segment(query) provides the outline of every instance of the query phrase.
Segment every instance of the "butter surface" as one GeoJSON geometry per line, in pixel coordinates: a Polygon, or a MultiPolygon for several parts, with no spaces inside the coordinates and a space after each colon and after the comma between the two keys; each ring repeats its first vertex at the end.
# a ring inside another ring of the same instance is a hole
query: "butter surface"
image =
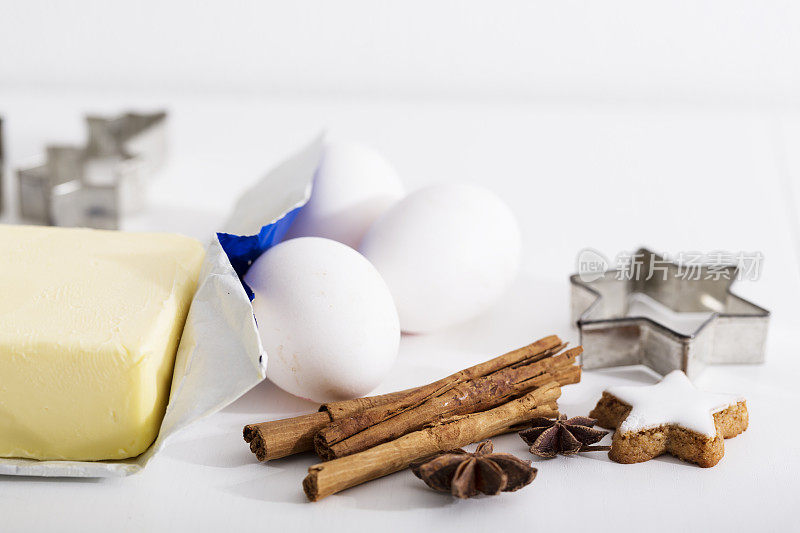
{"type": "Polygon", "coordinates": [[[202,244],[190,238],[168,234],[142,234],[92,230],[0,225],[0,416],[0,457],[19,457],[41,459],[99,460],[135,457],[148,448],[157,435],[168,398],[175,355],[204,255],[202,244]]]}

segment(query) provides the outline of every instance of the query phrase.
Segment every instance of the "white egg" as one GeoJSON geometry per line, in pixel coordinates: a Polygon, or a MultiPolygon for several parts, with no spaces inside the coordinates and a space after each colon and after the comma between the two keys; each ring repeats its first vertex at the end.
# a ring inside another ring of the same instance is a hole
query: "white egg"
{"type": "Polygon", "coordinates": [[[323,402],[362,396],[370,392],[385,378],[397,356],[400,334],[398,317],[388,288],[374,267],[360,254],[348,246],[324,238],[299,238],[283,242],[268,250],[254,262],[244,278],[255,294],[253,306],[260,337],[267,356],[267,376],[279,387],[295,395],[323,402]]]}
{"type": "Polygon", "coordinates": [[[360,250],[378,270],[391,290],[399,314],[401,329],[406,332],[420,333],[433,331],[477,316],[500,297],[508,288],[518,272],[521,253],[521,237],[516,220],[509,208],[494,193],[479,187],[461,184],[442,184],[416,191],[397,203],[376,221],[363,240],[360,250]]]}
{"type": "Polygon", "coordinates": [[[384,211],[404,195],[404,189],[396,172],[382,156],[373,150],[359,143],[340,141],[328,141],[325,146],[320,164],[315,175],[311,199],[302,209],[290,227],[287,237],[319,236],[335,240],[356,248],[371,225],[384,211]]]}

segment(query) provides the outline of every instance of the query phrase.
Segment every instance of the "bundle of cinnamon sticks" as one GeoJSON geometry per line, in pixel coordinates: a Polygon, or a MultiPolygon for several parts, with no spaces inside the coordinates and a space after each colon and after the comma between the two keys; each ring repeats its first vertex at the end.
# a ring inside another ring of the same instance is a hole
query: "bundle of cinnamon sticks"
{"type": "Polygon", "coordinates": [[[244,438],[260,462],[314,449],[324,462],[310,467],[303,486],[309,499],[315,501],[333,493],[405,468],[413,462],[438,452],[456,448],[503,433],[510,432],[536,416],[556,417],[558,413],[556,401],[563,385],[580,382],[581,371],[575,360],[582,351],[581,346],[566,350],[566,345],[556,336],[548,336],[531,344],[420,387],[383,395],[323,404],[317,413],[245,426],[244,438]]]}

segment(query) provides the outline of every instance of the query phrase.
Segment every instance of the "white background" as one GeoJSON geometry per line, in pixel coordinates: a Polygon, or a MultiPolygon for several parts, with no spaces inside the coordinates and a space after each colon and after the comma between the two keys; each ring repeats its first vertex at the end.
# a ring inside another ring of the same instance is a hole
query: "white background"
{"type": "Polygon", "coordinates": [[[574,99],[724,101],[776,104],[800,101],[800,6],[795,2],[692,1],[652,2],[616,0],[601,2],[502,0],[492,2],[424,0],[397,2],[363,0],[267,2],[212,1],[62,2],[35,0],[14,3],[4,0],[0,14],[0,73],[3,83],[24,87],[130,89],[175,89],[193,93],[206,91],[360,96],[364,95],[574,99]]]}
{"type": "MultiPolygon", "coordinates": [[[[716,468],[703,470],[668,457],[629,467],[611,463],[603,453],[537,462],[539,478],[521,492],[463,502],[433,493],[406,471],[309,505],[299,486],[312,455],[257,465],[240,436],[243,424],[310,411],[315,407],[264,383],[225,410],[181,432],[142,474],[127,479],[96,481],[0,478],[0,531],[40,531],[281,529],[374,530],[498,528],[519,530],[561,528],[781,530],[792,527],[800,474],[800,431],[793,422],[798,403],[797,301],[800,296],[800,34],[800,8],[788,2],[674,2],[657,6],[642,2],[266,2],[249,4],[146,1],[126,4],[33,2],[0,4],[0,111],[6,120],[7,170],[39,156],[46,142],[81,142],[83,113],[166,107],[171,113],[171,159],[153,186],[149,210],[124,222],[127,229],[179,231],[205,240],[220,225],[238,192],[320,130],[370,143],[396,166],[410,190],[435,181],[462,180],[486,185],[506,200],[518,216],[525,239],[524,269],[512,291],[493,309],[475,321],[434,335],[404,337],[395,373],[379,390],[386,391],[425,382],[553,332],[576,342],[568,320],[568,278],[579,250],[590,245],[611,257],[644,244],[663,251],[761,251],[766,258],[760,281],[741,283],[736,291],[773,311],[766,364],[752,367],[714,367],[699,377],[700,387],[746,394],[751,414],[751,429],[726,444],[726,456],[716,468]]],[[[565,388],[561,408],[570,415],[586,414],[607,385],[653,382],[649,374],[633,369],[586,372],[582,384],[565,388]]],[[[515,435],[496,439],[497,448],[526,457],[525,445],[515,435]]],[[[12,184],[6,181],[4,221],[15,222],[12,184]]]]}

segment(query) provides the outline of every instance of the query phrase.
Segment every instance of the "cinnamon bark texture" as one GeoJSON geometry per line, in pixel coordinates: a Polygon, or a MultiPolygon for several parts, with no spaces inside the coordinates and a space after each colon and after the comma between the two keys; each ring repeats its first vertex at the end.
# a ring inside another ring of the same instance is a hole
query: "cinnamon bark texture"
{"type": "Polygon", "coordinates": [[[410,389],[382,395],[352,399],[324,404],[320,408],[318,412],[290,418],[248,425],[243,428],[243,435],[245,442],[249,443],[251,450],[259,461],[263,461],[280,458],[294,454],[313,450],[313,439],[315,434],[333,420],[351,415],[361,410],[373,407],[396,400],[406,395],[414,389],[410,389]]]}
{"type": "Polygon", "coordinates": [[[504,433],[513,431],[514,427],[540,416],[557,416],[557,410],[554,403],[560,395],[560,388],[557,382],[551,381],[519,398],[486,411],[440,420],[425,428],[405,435],[397,439],[348,456],[311,466],[308,475],[303,482],[304,491],[310,500],[315,501],[340,491],[392,473],[407,467],[413,462],[440,452],[454,449],[504,433]]]}
{"type": "Polygon", "coordinates": [[[285,419],[255,424],[246,425],[243,430],[243,437],[256,457],[258,461],[262,461],[279,458],[313,449],[313,436],[332,420],[326,411],[285,419]]]}
{"type": "Polygon", "coordinates": [[[439,418],[487,410],[520,396],[550,381],[555,381],[560,385],[578,382],[580,378],[580,368],[573,365],[581,348],[577,348],[564,353],[529,363],[524,361],[484,376],[462,382],[415,405],[409,405],[406,398],[333,422],[318,432],[314,438],[315,450],[323,460],[330,460],[362,451],[414,431],[439,418]]]}
{"type": "MultiPolygon", "coordinates": [[[[383,395],[328,403],[320,406],[320,412],[287,419],[244,426],[243,437],[260,462],[314,449],[314,436],[330,424],[340,420],[345,421],[320,438],[320,450],[324,457],[337,457],[337,452],[327,452],[328,443],[334,445],[361,431],[398,414],[418,406],[435,397],[440,396],[462,383],[479,378],[518,364],[527,364],[551,357],[566,346],[557,336],[548,336],[529,345],[466,369],[430,384],[415,388],[383,395]]],[[[342,454],[363,449],[357,440],[353,448],[347,443],[342,445],[342,454]]],[[[555,376],[560,380],[579,379],[579,377],[555,376]]],[[[548,363],[543,366],[550,369],[560,365],[548,363]]],[[[384,442],[388,439],[376,441],[367,439],[363,442],[384,442]]],[[[399,434],[407,432],[420,426],[413,426],[399,434]]],[[[430,422],[433,418],[429,418],[422,423],[430,422]]],[[[470,412],[468,409],[454,412],[470,412]]],[[[380,435],[384,428],[376,432],[380,435]]]]}

